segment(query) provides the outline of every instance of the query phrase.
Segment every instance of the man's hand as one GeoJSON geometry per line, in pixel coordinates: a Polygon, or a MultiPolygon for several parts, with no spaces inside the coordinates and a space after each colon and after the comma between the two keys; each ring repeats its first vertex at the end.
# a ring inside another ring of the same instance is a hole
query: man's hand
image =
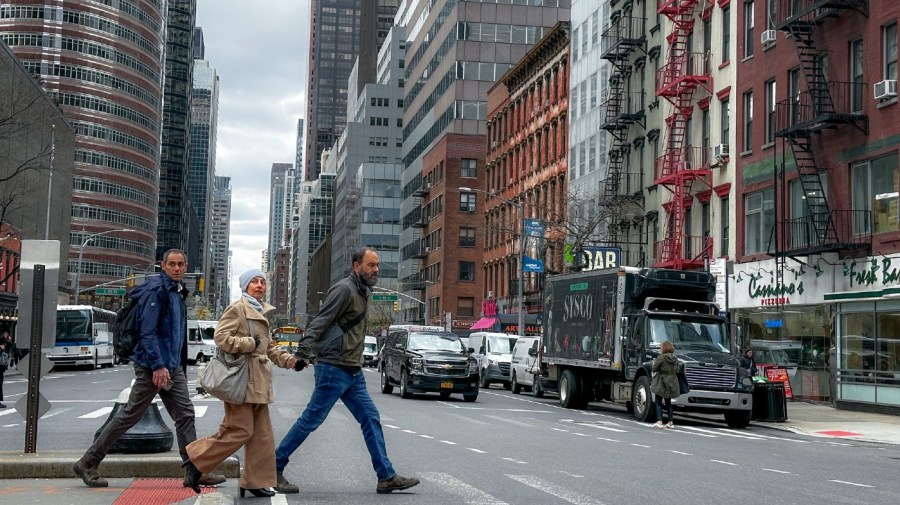
{"type": "Polygon", "coordinates": [[[297,357],[295,357],[295,362],[292,368],[296,371],[302,371],[309,363],[309,361],[305,359],[297,357]]]}
{"type": "Polygon", "coordinates": [[[171,378],[168,369],[164,368],[157,369],[153,371],[152,380],[153,384],[158,388],[162,389],[163,387],[167,385],[171,378]]]}

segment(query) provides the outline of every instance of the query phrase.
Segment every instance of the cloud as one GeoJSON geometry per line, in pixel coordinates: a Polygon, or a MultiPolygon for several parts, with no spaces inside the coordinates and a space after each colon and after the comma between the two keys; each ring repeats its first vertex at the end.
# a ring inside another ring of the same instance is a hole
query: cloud
{"type": "Polygon", "coordinates": [[[297,119],[305,116],[310,4],[310,0],[268,0],[258,6],[235,0],[197,0],[197,26],[203,28],[206,50],[205,57],[217,71],[220,81],[216,175],[232,177],[232,204],[230,238],[232,257],[232,300],[238,297],[237,277],[241,272],[260,266],[262,252],[268,245],[269,184],[271,164],[295,161],[297,119]]]}

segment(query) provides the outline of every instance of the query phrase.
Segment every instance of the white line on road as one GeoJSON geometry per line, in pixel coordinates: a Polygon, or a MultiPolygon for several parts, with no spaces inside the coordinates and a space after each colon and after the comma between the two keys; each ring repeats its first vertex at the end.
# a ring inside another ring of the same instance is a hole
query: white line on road
{"type": "Polygon", "coordinates": [[[533,428],[534,426],[530,424],[506,418],[501,416],[485,415],[484,417],[500,422],[505,422],[517,426],[522,427],[533,428]]]}
{"type": "Polygon", "coordinates": [[[400,430],[405,433],[414,434],[416,434],[416,432],[412,430],[406,429],[405,429],[400,430]]]}
{"type": "Polygon", "coordinates": [[[103,407],[101,408],[86,414],[79,416],[78,415],[78,419],[92,419],[101,417],[110,413],[113,409],[113,407],[103,407]]]}
{"type": "Polygon", "coordinates": [[[622,433],[627,433],[627,430],[625,430],[608,426],[600,425],[585,423],[576,423],[581,426],[598,429],[622,433]]]}
{"type": "Polygon", "coordinates": [[[793,475],[793,473],[792,472],[774,469],[766,468],[762,468],[763,471],[765,471],[782,474],[786,474],[793,475]]]}
{"type": "Polygon", "coordinates": [[[570,473],[565,471],[558,470],[555,472],[559,473],[575,478],[584,478],[585,476],[583,475],[570,473]]]}
{"type": "Polygon", "coordinates": [[[573,435],[584,437],[589,437],[592,435],[577,432],[573,432],[573,435]]]}
{"type": "Polygon", "coordinates": [[[562,429],[553,427],[549,428],[554,431],[563,432],[563,433],[567,433],[570,431],[568,430],[562,429]]]}
{"type": "Polygon", "coordinates": [[[696,428],[679,425],[673,432],[679,433],[710,438],[717,438],[719,435],[698,432],[694,431],[689,431],[696,428]]]}
{"type": "Polygon", "coordinates": [[[479,449],[473,448],[467,448],[467,450],[477,453],[482,454],[487,454],[487,452],[479,449]]]}
{"type": "MultiPolygon", "coordinates": [[[[765,435],[757,433],[752,433],[752,437],[757,437],[761,439],[765,439],[782,441],[786,441],[798,443],[809,443],[808,441],[802,440],[779,437],[769,435],[765,435]]],[[[722,428],[721,431],[736,433],[742,433],[739,431],[722,428]]]]}
{"type": "Polygon", "coordinates": [[[537,477],[522,475],[505,475],[509,478],[543,492],[551,495],[575,505],[603,505],[602,502],[596,501],[592,497],[581,494],[537,477]]]}
{"type": "Polygon", "coordinates": [[[429,435],[421,434],[419,434],[420,437],[428,439],[434,439],[434,437],[429,435]]]}
{"type": "Polygon", "coordinates": [[[500,459],[518,464],[527,464],[527,462],[523,461],[508,457],[505,457],[500,459]]]}
{"type": "Polygon", "coordinates": [[[203,417],[206,413],[208,409],[208,406],[195,406],[194,408],[195,412],[195,416],[196,418],[203,417]]]}
{"type": "Polygon", "coordinates": [[[651,446],[647,445],[632,443],[633,444],[629,444],[632,446],[644,448],[651,448],[651,446]]]}
{"type": "Polygon", "coordinates": [[[455,442],[450,441],[446,440],[441,440],[440,442],[445,444],[452,445],[457,445],[457,443],[455,442]]]}
{"type": "MultiPolygon", "coordinates": [[[[288,504],[287,500],[286,495],[278,493],[271,497],[271,505],[286,505],[288,504]]],[[[198,496],[198,499],[195,505],[202,505],[203,503],[198,496]]],[[[210,504],[214,503],[213,500],[208,501],[210,504]]],[[[219,503],[216,500],[215,503],[219,503]]]]}
{"type": "Polygon", "coordinates": [[[726,465],[733,466],[738,466],[736,463],[719,460],[711,459],[709,461],[726,465]]]}
{"type": "Polygon", "coordinates": [[[832,482],[854,486],[860,487],[873,488],[874,486],[858,483],[851,482],[847,481],[837,480],[830,479],[829,481],[832,482]]]}
{"type": "Polygon", "coordinates": [[[398,426],[387,424],[383,424],[384,427],[386,427],[394,429],[400,429],[400,427],[398,426]]]}
{"type": "Polygon", "coordinates": [[[614,442],[616,443],[621,442],[618,440],[601,437],[595,437],[596,439],[610,442],[614,442]]]}
{"type": "Polygon", "coordinates": [[[694,456],[692,455],[694,454],[685,452],[674,450],[670,450],[668,451],[676,454],[690,456],[694,456]]]}
{"type": "Polygon", "coordinates": [[[8,408],[1,411],[0,412],[0,417],[7,415],[8,415],[18,412],[13,408],[8,407],[8,408]]]}
{"type": "Polygon", "coordinates": [[[506,503],[448,474],[435,472],[426,472],[419,475],[424,479],[437,486],[445,491],[455,495],[461,497],[466,505],[507,505],[506,503]]]}
{"type": "Polygon", "coordinates": [[[720,430],[712,430],[691,426],[679,426],[680,429],[685,430],[689,430],[693,432],[698,432],[694,434],[704,433],[713,436],[729,436],[737,438],[741,438],[755,440],[761,440],[761,438],[752,436],[734,434],[730,433],[720,430]]]}

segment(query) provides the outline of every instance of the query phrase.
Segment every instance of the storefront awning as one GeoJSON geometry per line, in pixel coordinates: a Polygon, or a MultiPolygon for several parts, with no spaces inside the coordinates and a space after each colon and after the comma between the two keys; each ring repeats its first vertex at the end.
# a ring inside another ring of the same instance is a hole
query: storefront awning
{"type": "Polygon", "coordinates": [[[493,330],[497,322],[497,319],[493,317],[484,317],[471,326],[470,330],[493,330]]]}

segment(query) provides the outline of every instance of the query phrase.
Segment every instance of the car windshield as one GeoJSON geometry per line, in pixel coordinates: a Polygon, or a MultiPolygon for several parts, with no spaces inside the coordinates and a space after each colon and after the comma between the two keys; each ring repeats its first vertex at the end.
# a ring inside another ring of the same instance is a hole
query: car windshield
{"type": "Polygon", "coordinates": [[[490,354],[511,354],[517,339],[503,336],[494,336],[489,338],[489,342],[490,354]]]}
{"type": "Polygon", "coordinates": [[[666,340],[670,340],[676,347],[711,348],[724,352],[728,351],[728,338],[724,326],[720,323],[713,321],[688,318],[669,317],[664,319],[660,318],[654,318],[650,320],[650,342],[652,346],[657,346],[666,340]]]}
{"type": "Polygon", "coordinates": [[[409,337],[408,349],[417,351],[428,350],[438,350],[458,352],[465,352],[458,336],[451,333],[412,333],[409,337]]]}

